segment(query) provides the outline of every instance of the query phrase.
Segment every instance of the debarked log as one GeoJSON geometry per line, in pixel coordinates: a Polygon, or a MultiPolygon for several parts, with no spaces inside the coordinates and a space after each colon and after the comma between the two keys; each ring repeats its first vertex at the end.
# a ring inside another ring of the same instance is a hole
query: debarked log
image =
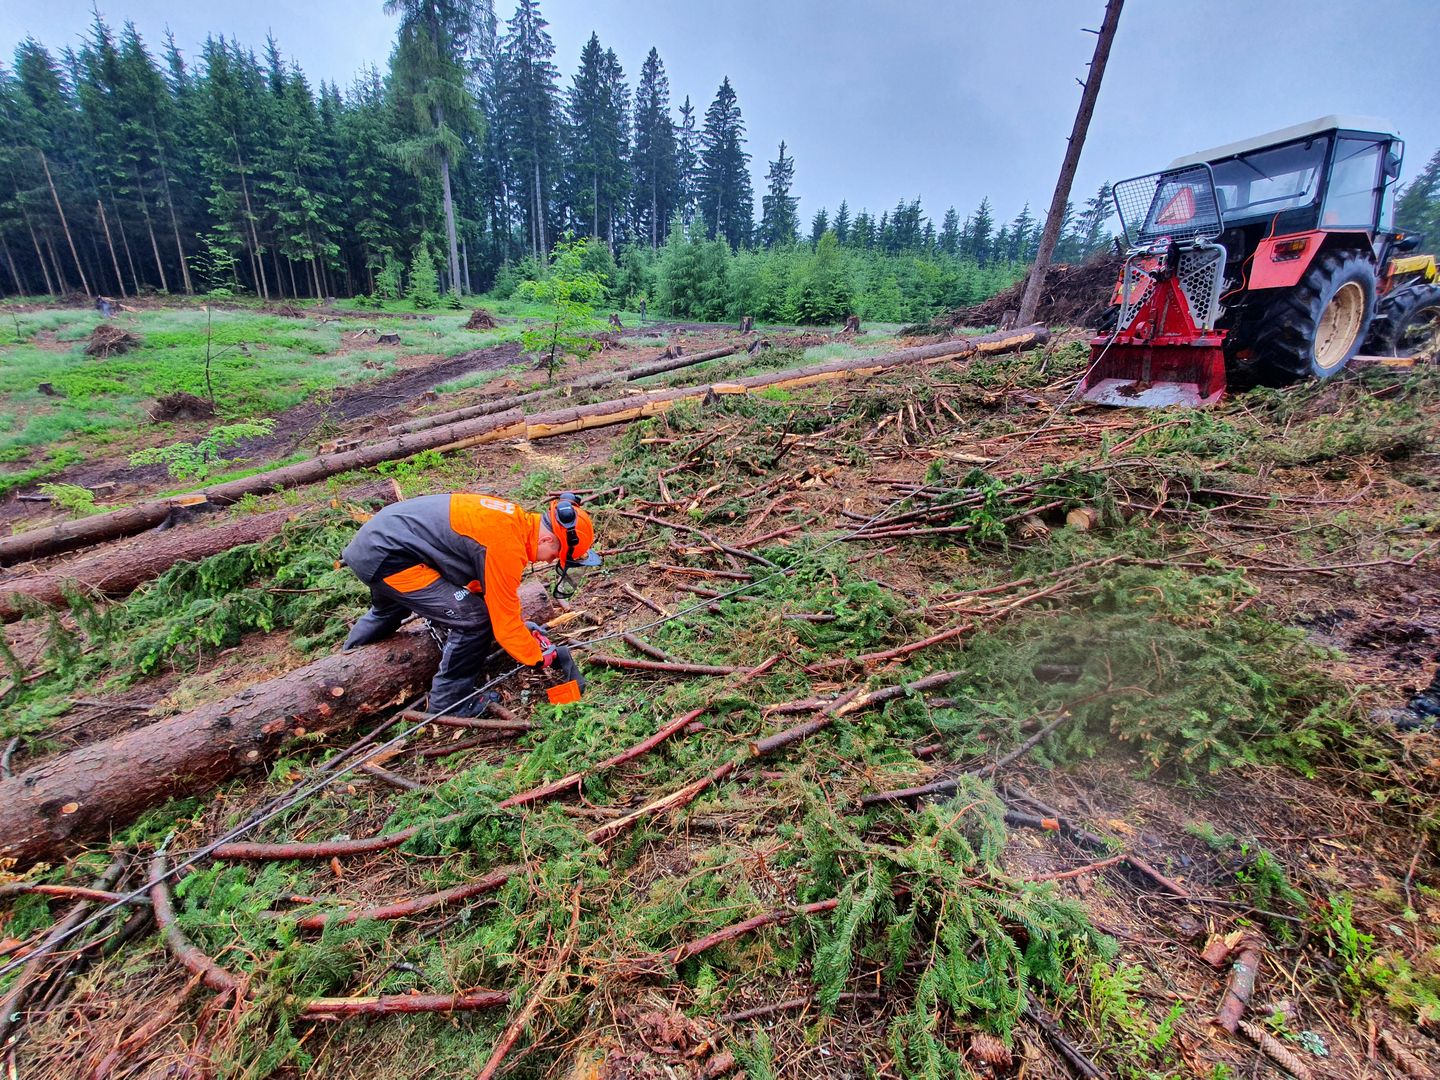
{"type": "MultiPolygon", "coordinates": [[[[439,653],[427,632],[406,630],[381,643],[326,658],[218,701],[55,757],[0,783],[0,859],[14,859],[21,868],[41,860],[54,861],[169,798],[198,794],[273,757],[289,739],[300,734],[344,729],[424,690],[438,666],[439,653]]],[[[553,611],[553,602],[540,581],[522,585],[521,598],[527,619],[542,623],[553,611]]]]}
{"type": "Polygon", "coordinates": [[[493,414],[563,392],[593,388],[616,382],[631,381],[729,356],[736,351],[736,346],[727,346],[692,355],[662,356],[654,361],[629,369],[592,374],[517,395],[494,399],[469,406],[393,425],[388,429],[393,433],[415,432],[466,419],[493,414]]]}

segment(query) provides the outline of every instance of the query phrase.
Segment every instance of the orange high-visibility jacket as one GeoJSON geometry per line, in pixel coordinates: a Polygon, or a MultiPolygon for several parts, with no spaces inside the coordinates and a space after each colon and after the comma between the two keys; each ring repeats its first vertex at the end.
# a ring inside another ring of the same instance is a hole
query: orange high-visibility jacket
{"type": "Polygon", "coordinates": [[[417,497],[389,505],[364,524],[342,554],[343,561],[363,580],[372,586],[381,580],[403,594],[428,586],[439,580],[483,595],[496,640],[517,663],[532,665],[541,661],[541,649],[525,625],[517,592],[526,566],[537,559],[539,517],[509,501],[486,495],[458,493],[417,497]]]}

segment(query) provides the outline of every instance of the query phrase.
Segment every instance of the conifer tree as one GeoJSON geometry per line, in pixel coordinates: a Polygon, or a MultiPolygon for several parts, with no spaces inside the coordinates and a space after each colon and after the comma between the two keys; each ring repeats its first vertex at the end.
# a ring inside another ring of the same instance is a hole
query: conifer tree
{"type": "Polygon", "coordinates": [[[545,28],[549,25],[540,14],[536,0],[520,0],[502,43],[504,80],[501,116],[508,129],[508,151],[523,199],[522,208],[531,254],[538,259],[548,251],[550,234],[548,220],[552,207],[552,194],[559,172],[557,72],[551,60],[554,54],[554,43],[545,28]]]}
{"type": "Polygon", "coordinates": [[[415,251],[411,262],[406,296],[416,307],[424,309],[436,307],[439,302],[439,286],[433,258],[427,243],[423,239],[415,251]]]}
{"type": "Polygon", "coordinates": [[[856,216],[851,230],[852,246],[861,250],[868,250],[874,247],[875,239],[875,227],[873,219],[868,210],[861,210],[856,216]]]}
{"type": "Polygon", "coordinates": [[[638,233],[646,237],[652,250],[663,240],[669,220],[684,196],[675,124],[670,115],[668,78],[657,50],[652,47],[645,61],[635,93],[634,114],[634,143],[632,155],[633,201],[632,220],[638,233]]]}
{"type": "Polygon", "coordinates": [[[762,220],[759,231],[759,240],[763,247],[770,248],[794,243],[798,230],[798,200],[789,195],[793,182],[794,159],[786,157],[786,144],[782,139],[777,160],[769,162],[769,169],[766,175],[767,193],[762,198],[762,220]]]}
{"type": "Polygon", "coordinates": [[[567,151],[571,212],[586,235],[598,238],[607,234],[613,239],[616,207],[623,205],[628,144],[628,97],[618,59],[611,50],[602,50],[598,37],[594,32],[582,50],[580,65],[567,96],[567,151]],[[602,215],[609,226],[602,232],[602,215]]]}
{"type": "Polygon", "coordinates": [[[994,223],[993,214],[988,197],[983,199],[980,205],[970,219],[968,254],[983,267],[991,258],[994,223]]]}
{"type": "Polygon", "coordinates": [[[958,255],[960,248],[960,234],[958,214],[952,205],[943,217],[940,231],[938,237],[938,246],[941,252],[950,256],[958,255]]]}
{"type": "Polygon", "coordinates": [[[1094,196],[1086,202],[1084,210],[1076,218],[1075,229],[1078,246],[1077,258],[1086,258],[1108,246],[1111,241],[1111,235],[1106,227],[1114,212],[1114,206],[1111,186],[1104,182],[1094,196]]]}
{"type": "Polygon", "coordinates": [[[1038,242],[1038,235],[1035,226],[1035,221],[1027,202],[1009,227],[1009,238],[1003,256],[1007,261],[1014,262],[1024,261],[1032,257],[1034,247],[1038,242]]]}
{"type": "Polygon", "coordinates": [[[852,223],[847,201],[842,199],[836,213],[832,228],[836,232],[837,241],[843,248],[848,242],[852,223]]]}
{"type": "Polygon", "coordinates": [[[830,230],[830,225],[826,208],[821,207],[812,218],[810,229],[810,242],[812,246],[817,245],[826,232],[830,230]]]}
{"type": "Polygon", "coordinates": [[[699,175],[699,137],[696,126],[695,111],[688,94],[679,110],[681,119],[677,145],[677,187],[683,223],[688,228],[694,218],[698,203],[699,175]]]}
{"type": "Polygon", "coordinates": [[[700,138],[698,209],[709,237],[725,239],[733,249],[749,243],[753,226],[753,194],[748,169],[750,155],[744,151],[744,126],[734,89],[726,76],[706,114],[700,138]]]}
{"type": "Polygon", "coordinates": [[[451,286],[457,286],[461,279],[451,174],[452,161],[463,151],[462,135],[474,131],[481,122],[466,86],[466,47],[475,24],[475,9],[470,0],[385,0],[386,14],[401,14],[397,45],[391,59],[392,87],[413,134],[398,145],[397,152],[417,172],[433,163],[438,168],[441,181],[451,286]]]}

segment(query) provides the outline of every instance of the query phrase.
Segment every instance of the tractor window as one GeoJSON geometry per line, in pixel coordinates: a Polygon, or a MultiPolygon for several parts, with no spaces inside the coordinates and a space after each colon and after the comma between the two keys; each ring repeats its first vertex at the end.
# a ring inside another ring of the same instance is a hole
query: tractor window
{"type": "Polygon", "coordinates": [[[1335,159],[1321,217],[1321,227],[1344,227],[1369,229],[1374,226],[1376,201],[1375,193],[1378,182],[1380,161],[1385,144],[1372,139],[1340,138],[1337,144],[1335,159]]]}
{"type": "Polygon", "coordinates": [[[1227,220],[1255,215],[1272,214],[1309,205],[1315,199],[1328,145],[1328,138],[1317,138],[1251,153],[1213,164],[1214,180],[1222,211],[1227,220]]]}

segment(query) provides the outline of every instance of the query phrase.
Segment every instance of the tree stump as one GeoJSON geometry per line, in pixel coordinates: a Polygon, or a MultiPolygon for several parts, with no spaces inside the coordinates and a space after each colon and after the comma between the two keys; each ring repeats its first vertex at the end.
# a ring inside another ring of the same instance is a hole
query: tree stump
{"type": "Polygon", "coordinates": [[[843,334],[860,334],[860,327],[858,315],[852,314],[847,316],[843,329],[839,332],[843,334]]]}
{"type": "Polygon", "coordinates": [[[401,344],[401,339],[399,333],[389,332],[385,332],[378,335],[378,343],[384,345],[397,345],[401,344]]]}

